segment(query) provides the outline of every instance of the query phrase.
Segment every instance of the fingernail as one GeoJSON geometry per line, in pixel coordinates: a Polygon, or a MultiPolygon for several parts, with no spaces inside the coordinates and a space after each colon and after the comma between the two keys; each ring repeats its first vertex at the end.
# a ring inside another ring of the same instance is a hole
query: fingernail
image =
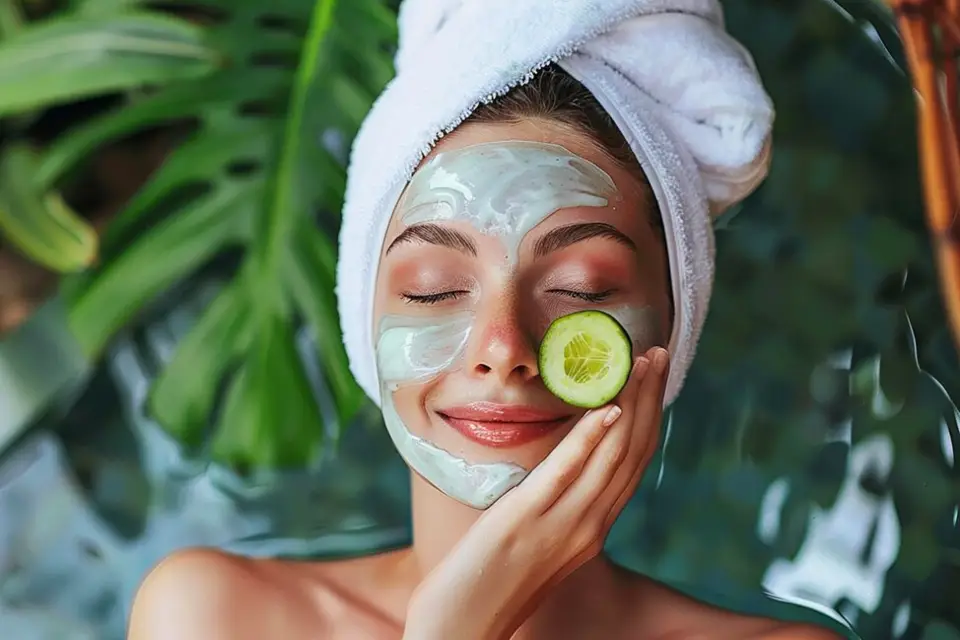
{"type": "Polygon", "coordinates": [[[649,364],[649,360],[645,357],[641,356],[637,361],[634,366],[634,375],[638,377],[642,376],[646,370],[649,364]]]}
{"type": "Polygon", "coordinates": [[[653,362],[655,370],[658,374],[662,374],[666,367],[668,360],[668,354],[666,350],[660,347],[657,347],[653,356],[653,362]]]}
{"type": "Polygon", "coordinates": [[[609,427],[618,419],[622,412],[619,406],[613,404],[607,412],[603,419],[602,423],[604,427],[609,427]]]}

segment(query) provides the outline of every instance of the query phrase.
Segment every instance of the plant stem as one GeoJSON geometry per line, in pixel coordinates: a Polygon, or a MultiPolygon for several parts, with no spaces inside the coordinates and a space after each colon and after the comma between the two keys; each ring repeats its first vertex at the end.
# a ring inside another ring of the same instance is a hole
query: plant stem
{"type": "MultiPolygon", "coordinates": [[[[309,143],[304,140],[303,126],[307,97],[317,77],[321,72],[321,62],[326,63],[324,43],[333,25],[333,15],[337,0],[316,0],[298,69],[290,97],[290,106],[271,193],[261,221],[261,237],[255,248],[255,257],[257,261],[257,284],[262,291],[279,290],[274,284],[281,265],[281,259],[297,219],[303,217],[310,203],[300,202],[295,192],[299,189],[302,169],[299,165],[302,145],[309,143]]],[[[272,307],[283,306],[278,300],[272,300],[272,307]]]]}

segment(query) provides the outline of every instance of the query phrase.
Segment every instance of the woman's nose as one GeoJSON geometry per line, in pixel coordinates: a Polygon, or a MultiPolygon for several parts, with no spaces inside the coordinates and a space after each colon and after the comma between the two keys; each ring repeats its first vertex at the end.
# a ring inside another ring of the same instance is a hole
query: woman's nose
{"type": "Polygon", "coordinates": [[[481,377],[494,376],[502,385],[509,382],[522,383],[538,376],[536,349],[531,336],[525,330],[517,305],[508,300],[500,299],[498,303],[478,314],[468,346],[467,358],[470,371],[473,375],[481,377]]]}

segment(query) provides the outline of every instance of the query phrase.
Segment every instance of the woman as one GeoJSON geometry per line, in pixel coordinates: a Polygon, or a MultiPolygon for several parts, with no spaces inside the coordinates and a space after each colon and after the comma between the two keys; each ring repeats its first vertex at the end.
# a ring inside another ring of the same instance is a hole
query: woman
{"type": "Polygon", "coordinates": [[[765,176],[772,111],[747,54],[723,32],[719,6],[711,0],[578,0],[559,5],[550,0],[473,0],[438,2],[407,0],[402,11],[398,77],[371,112],[353,150],[337,282],[341,316],[353,374],[383,410],[386,427],[412,472],[414,544],[408,549],[340,562],[306,563],[244,559],[212,550],[183,551],[162,562],[147,578],[134,604],[129,637],[134,640],[244,638],[476,638],[813,639],[837,637],[825,630],[722,612],[615,566],[600,553],[606,533],[635,489],[658,443],[662,407],[676,396],[700,332],[713,271],[709,214],[745,196],[765,176]],[[627,384],[613,402],[586,414],[549,393],[538,374],[537,345],[552,319],[583,309],[605,309],[625,325],[638,356],[627,384]]]}

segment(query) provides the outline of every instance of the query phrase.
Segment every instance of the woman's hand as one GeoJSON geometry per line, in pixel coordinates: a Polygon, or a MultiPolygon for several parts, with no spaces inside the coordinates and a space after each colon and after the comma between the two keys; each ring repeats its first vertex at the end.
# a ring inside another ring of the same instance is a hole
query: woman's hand
{"type": "Polygon", "coordinates": [[[634,491],[658,444],[668,358],[666,350],[656,347],[635,363],[630,379],[613,404],[587,412],[558,446],[524,481],[487,510],[439,566],[422,583],[409,604],[405,640],[429,640],[454,637],[463,640],[497,640],[510,637],[540,603],[547,592],[583,564],[600,553],[609,530],[634,491]]]}

